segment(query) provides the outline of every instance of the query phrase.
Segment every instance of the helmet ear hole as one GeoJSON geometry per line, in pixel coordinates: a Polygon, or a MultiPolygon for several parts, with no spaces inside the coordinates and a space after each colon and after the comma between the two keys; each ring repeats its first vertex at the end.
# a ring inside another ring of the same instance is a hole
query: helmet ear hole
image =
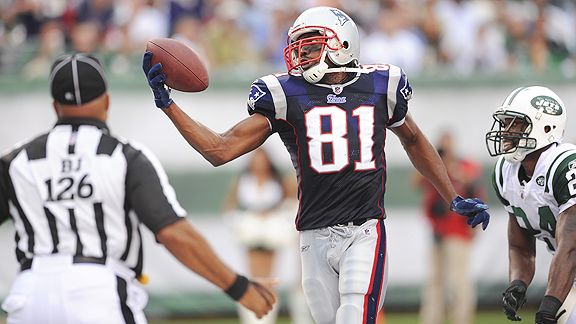
{"type": "Polygon", "coordinates": [[[544,127],[545,134],[546,133],[548,133],[553,129],[548,125],[544,127]]]}
{"type": "Polygon", "coordinates": [[[348,49],[349,45],[348,41],[344,41],[343,44],[342,42],[343,48],[348,49]]]}

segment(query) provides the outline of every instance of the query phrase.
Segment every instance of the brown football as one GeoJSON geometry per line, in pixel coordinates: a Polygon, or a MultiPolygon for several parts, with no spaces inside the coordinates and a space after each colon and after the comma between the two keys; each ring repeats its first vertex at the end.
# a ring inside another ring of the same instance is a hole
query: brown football
{"type": "Polygon", "coordinates": [[[146,51],[152,52],[151,66],[159,62],[162,64],[163,70],[167,77],[166,84],[173,89],[185,92],[199,92],[205,90],[209,84],[208,72],[204,62],[197,52],[183,42],[169,38],[157,38],[147,41],[146,51]]]}

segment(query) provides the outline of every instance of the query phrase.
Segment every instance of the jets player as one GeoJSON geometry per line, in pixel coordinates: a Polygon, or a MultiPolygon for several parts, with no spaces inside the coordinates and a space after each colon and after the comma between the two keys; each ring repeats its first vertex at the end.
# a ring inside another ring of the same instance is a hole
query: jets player
{"type": "Polygon", "coordinates": [[[444,199],[457,212],[467,217],[470,225],[475,226],[481,223],[485,229],[489,221],[486,205],[477,199],[459,197],[452,186],[440,157],[407,112],[412,90],[406,76],[399,67],[388,65],[359,66],[358,61],[360,44],[357,26],[345,13],[335,8],[317,7],[304,11],[289,30],[288,45],[284,51],[288,73],[264,76],[252,84],[248,100],[248,117],[222,134],[217,134],[188,116],[171,100],[163,82],[166,78],[160,65],[150,66],[150,53],[145,53],[143,65],[157,105],[172,121],[189,144],[215,166],[223,164],[258,147],[273,133],[278,133],[291,155],[298,177],[300,206],[294,223],[301,234],[302,279],[306,298],[316,323],[375,323],[377,311],[382,307],[387,281],[387,271],[384,199],[386,172],[384,146],[387,129],[392,130],[400,139],[415,167],[432,181],[444,199]]]}
{"type": "Polygon", "coordinates": [[[556,323],[561,314],[565,313],[560,319],[560,323],[576,323],[576,315],[570,315],[574,303],[566,299],[573,285],[576,268],[576,169],[576,146],[562,141],[566,124],[566,107],[560,98],[550,89],[539,86],[530,86],[516,89],[509,94],[500,108],[493,114],[494,122],[492,129],[485,137],[490,156],[501,156],[496,163],[493,183],[496,192],[509,214],[508,231],[510,269],[509,274],[510,285],[503,294],[503,305],[507,318],[513,321],[519,321],[518,310],[526,300],[526,290],[534,276],[535,238],[544,241],[548,249],[554,256],[549,270],[548,283],[545,295],[536,314],[536,324],[556,323]]]}

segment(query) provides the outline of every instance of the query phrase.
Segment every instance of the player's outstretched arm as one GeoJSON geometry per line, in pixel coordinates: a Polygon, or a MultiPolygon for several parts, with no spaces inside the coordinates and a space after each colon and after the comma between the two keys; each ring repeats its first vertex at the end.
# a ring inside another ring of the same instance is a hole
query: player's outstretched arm
{"type": "Polygon", "coordinates": [[[558,245],[557,250],[552,260],[548,276],[548,282],[545,295],[536,314],[536,323],[556,323],[558,312],[563,302],[566,298],[573,284],[576,273],[576,204],[567,209],[559,215],[556,230],[556,238],[558,245]]]}
{"type": "Polygon", "coordinates": [[[437,152],[416,124],[408,113],[404,123],[400,126],[391,129],[399,138],[410,160],[417,170],[434,185],[437,190],[446,202],[450,204],[450,209],[455,212],[467,218],[467,222],[470,226],[474,227],[481,223],[483,230],[487,228],[490,216],[487,211],[488,206],[477,198],[468,198],[464,199],[457,194],[449,178],[446,168],[437,152]]]}
{"type": "Polygon", "coordinates": [[[457,196],[457,194],[449,178],[445,167],[439,155],[432,145],[421,131],[410,115],[408,113],[404,123],[400,126],[390,129],[397,135],[403,146],[411,162],[418,171],[435,186],[439,193],[448,204],[457,196]]]}
{"type": "Polygon", "coordinates": [[[183,264],[190,269],[225,291],[230,297],[239,302],[244,306],[254,312],[259,319],[269,312],[276,301],[274,294],[267,288],[261,284],[247,279],[233,271],[220,260],[199,232],[195,230],[191,224],[186,220],[182,219],[161,229],[156,236],[159,241],[183,264]]]}
{"type": "Polygon", "coordinates": [[[271,134],[270,125],[266,117],[259,114],[255,114],[241,121],[223,134],[218,134],[189,116],[170,98],[170,90],[165,86],[166,77],[159,62],[151,67],[152,53],[146,52],[143,58],[143,69],[153,94],[156,106],[163,110],[189,144],[214,166],[222,165],[260,146],[267,138],[271,134]]]}
{"type": "Polygon", "coordinates": [[[241,121],[227,131],[221,134],[216,133],[207,127],[189,117],[176,103],[172,103],[170,106],[163,110],[189,144],[214,166],[218,166],[226,163],[240,156],[253,150],[263,144],[271,133],[269,122],[263,115],[255,114],[241,121]]]}

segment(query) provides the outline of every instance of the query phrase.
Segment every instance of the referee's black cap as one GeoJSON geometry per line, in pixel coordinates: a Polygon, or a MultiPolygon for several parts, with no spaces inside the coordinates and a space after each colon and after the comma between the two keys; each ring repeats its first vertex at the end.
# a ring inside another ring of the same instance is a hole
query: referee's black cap
{"type": "Polygon", "coordinates": [[[58,58],[53,64],[50,71],[50,84],[51,94],[54,100],[62,104],[71,105],[82,105],[93,100],[106,92],[107,84],[103,69],[98,59],[88,54],[77,54],[64,55],[58,58]]]}

